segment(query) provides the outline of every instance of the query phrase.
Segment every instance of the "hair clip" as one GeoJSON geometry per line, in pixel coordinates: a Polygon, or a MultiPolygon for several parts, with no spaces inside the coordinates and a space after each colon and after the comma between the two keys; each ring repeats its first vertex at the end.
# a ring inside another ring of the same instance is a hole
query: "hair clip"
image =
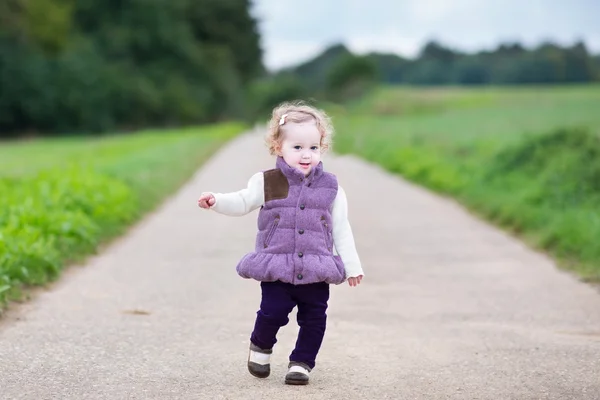
{"type": "Polygon", "coordinates": [[[284,124],[285,123],[285,119],[287,116],[287,114],[283,114],[280,119],[279,122],[279,124],[280,126],[284,124]]]}

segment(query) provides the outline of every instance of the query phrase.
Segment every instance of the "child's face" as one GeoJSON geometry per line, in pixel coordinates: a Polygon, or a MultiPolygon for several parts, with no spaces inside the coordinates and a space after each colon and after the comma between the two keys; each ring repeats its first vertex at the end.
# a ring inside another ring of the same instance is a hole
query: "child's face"
{"type": "Polygon", "coordinates": [[[279,152],[287,164],[303,172],[305,176],[309,174],[314,167],[320,162],[321,158],[321,147],[320,149],[321,134],[314,123],[308,122],[306,123],[292,123],[286,126],[286,131],[283,138],[279,152]]]}

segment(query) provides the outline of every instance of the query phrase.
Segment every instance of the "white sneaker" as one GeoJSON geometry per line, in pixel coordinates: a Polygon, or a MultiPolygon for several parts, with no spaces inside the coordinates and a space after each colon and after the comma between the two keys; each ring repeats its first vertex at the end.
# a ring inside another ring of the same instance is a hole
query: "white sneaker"
{"type": "Polygon", "coordinates": [[[251,374],[256,377],[261,378],[267,378],[270,374],[270,358],[272,353],[272,349],[266,350],[260,348],[251,343],[249,351],[248,362],[248,369],[251,374]]]}
{"type": "Polygon", "coordinates": [[[295,362],[290,362],[289,367],[288,373],[286,374],[285,381],[286,384],[295,385],[307,385],[309,382],[309,375],[311,370],[306,364],[295,362]]]}

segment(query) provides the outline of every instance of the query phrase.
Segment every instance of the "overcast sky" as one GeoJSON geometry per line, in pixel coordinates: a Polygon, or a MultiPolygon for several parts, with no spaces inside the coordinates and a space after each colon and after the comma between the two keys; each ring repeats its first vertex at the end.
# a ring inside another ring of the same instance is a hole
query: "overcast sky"
{"type": "Polygon", "coordinates": [[[593,53],[600,53],[600,0],[463,0],[253,0],[253,15],[259,19],[265,63],[268,68],[276,69],[310,59],[331,44],[342,42],[357,54],[372,51],[392,52],[408,57],[414,57],[427,40],[434,39],[459,50],[469,51],[494,48],[499,42],[518,41],[527,46],[535,45],[544,40],[551,40],[563,44],[571,44],[578,39],[583,39],[593,53]]]}

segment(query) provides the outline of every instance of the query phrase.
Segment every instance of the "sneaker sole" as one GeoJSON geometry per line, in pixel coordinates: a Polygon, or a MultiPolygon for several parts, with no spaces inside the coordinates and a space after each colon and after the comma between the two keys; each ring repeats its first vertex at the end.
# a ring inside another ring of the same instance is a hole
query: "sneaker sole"
{"type": "Polygon", "coordinates": [[[285,384],[292,385],[308,385],[309,381],[305,381],[293,380],[286,379],[285,382],[285,384]]]}
{"type": "Polygon", "coordinates": [[[268,378],[266,377],[270,376],[270,367],[266,367],[268,368],[267,371],[263,372],[259,372],[255,370],[253,370],[253,365],[254,363],[249,362],[248,365],[248,370],[252,376],[259,378],[268,378]]]}
{"type": "Polygon", "coordinates": [[[308,376],[306,379],[304,377],[299,379],[298,378],[293,376],[293,373],[292,376],[286,376],[285,380],[285,384],[292,385],[307,385],[309,382],[308,376]]]}

